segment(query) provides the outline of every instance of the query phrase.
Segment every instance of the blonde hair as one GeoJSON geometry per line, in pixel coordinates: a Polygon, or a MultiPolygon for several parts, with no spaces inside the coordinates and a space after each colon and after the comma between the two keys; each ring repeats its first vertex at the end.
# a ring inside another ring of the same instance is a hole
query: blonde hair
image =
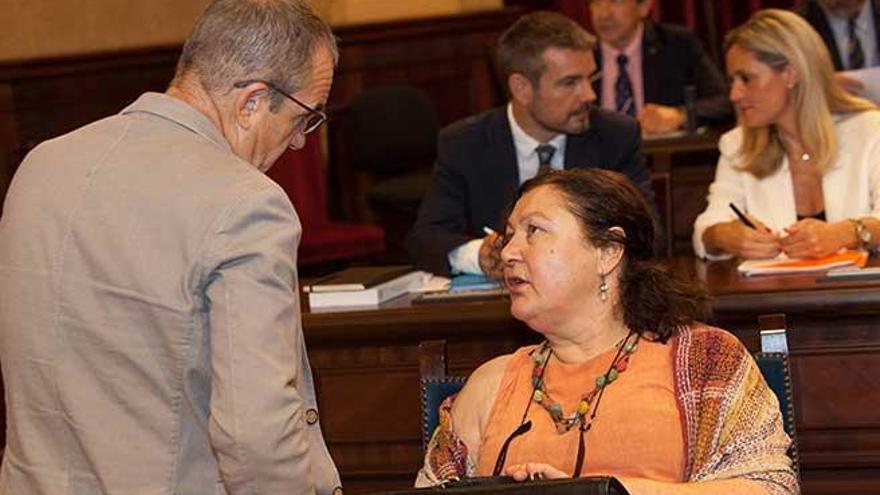
{"type": "MultiPolygon", "coordinates": [[[[733,46],[750,51],[758,60],[777,71],[789,66],[801,77],[792,89],[800,138],[808,147],[818,170],[824,174],[834,162],[837,152],[837,137],[832,113],[849,113],[877,109],[873,103],[847,93],[836,80],[830,56],[824,42],[810,25],[797,14],[782,9],[766,9],[755,12],[747,22],[728,33],[725,39],[725,53],[733,46]]],[[[739,153],[745,170],[760,178],[770,174],[778,169],[786,153],[777,131],[773,125],[754,128],[742,126],[743,138],[739,153]]]]}

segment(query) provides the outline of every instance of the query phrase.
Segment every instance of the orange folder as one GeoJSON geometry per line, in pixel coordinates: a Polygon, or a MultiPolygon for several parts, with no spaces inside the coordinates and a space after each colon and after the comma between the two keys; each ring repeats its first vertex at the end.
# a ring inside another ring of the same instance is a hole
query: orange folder
{"type": "Polygon", "coordinates": [[[864,267],[868,259],[868,252],[860,250],[844,250],[835,254],[820,258],[781,259],[761,260],[748,260],[741,263],[738,267],[738,272],[745,276],[823,272],[828,270],[847,266],[864,267]]]}

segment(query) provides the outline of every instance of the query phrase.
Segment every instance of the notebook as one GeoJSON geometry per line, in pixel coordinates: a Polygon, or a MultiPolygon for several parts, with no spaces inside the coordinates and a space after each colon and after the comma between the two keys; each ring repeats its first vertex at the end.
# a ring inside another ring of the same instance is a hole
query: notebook
{"type": "Polygon", "coordinates": [[[373,287],[413,271],[412,265],[394,265],[392,266],[373,266],[348,268],[321,278],[302,288],[306,292],[327,292],[358,291],[373,287]]]}
{"type": "Polygon", "coordinates": [[[360,290],[348,290],[350,284],[343,285],[344,290],[328,291],[312,291],[308,293],[309,304],[311,309],[333,307],[377,306],[386,301],[411,292],[422,286],[427,275],[420,271],[409,271],[403,274],[380,283],[360,290]]]}
{"type": "Polygon", "coordinates": [[[751,260],[743,261],[738,267],[738,273],[745,276],[792,274],[805,273],[824,272],[831,269],[849,266],[864,267],[868,259],[868,252],[859,250],[845,250],[835,254],[820,258],[803,258],[799,259],[781,258],[766,260],[751,260]]]}

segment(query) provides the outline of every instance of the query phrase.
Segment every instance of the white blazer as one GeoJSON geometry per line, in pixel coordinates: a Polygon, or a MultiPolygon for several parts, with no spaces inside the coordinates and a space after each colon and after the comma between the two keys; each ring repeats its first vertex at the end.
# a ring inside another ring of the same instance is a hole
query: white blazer
{"type": "MultiPolygon", "coordinates": [[[[693,238],[694,253],[699,257],[713,259],[729,257],[707,255],[702,239],[704,231],[715,224],[737,219],[728,204],[732,203],[760,220],[776,232],[797,222],[795,199],[788,159],[784,158],[780,167],[773,174],[760,179],[741,169],[739,151],[742,138],[742,129],[738,127],[721,136],[719,143],[720,156],[715,178],[709,189],[707,209],[695,219],[693,238]]],[[[838,136],[838,151],[836,161],[823,177],[822,184],[826,218],[828,222],[836,222],[844,219],[871,216],[880,218],[880,135],[880,110],[835,117],[838,136]]]]}

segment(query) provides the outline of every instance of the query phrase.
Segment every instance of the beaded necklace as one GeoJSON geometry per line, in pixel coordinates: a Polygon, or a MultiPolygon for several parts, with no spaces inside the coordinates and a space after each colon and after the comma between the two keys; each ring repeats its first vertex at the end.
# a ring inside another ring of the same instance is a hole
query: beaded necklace
{"type": "MultiPolygon", "coordinates": [[[[560,404],[554,401],[546,391],[544,385],[544,373],[553,351],[546,340],[532,357],[535,364],[533,372],[533,393],[524,412],[521,427],[508,439],[507,443],[520,432],[523,426],[530,426],[530,421],[525,421],[532,401],[539,404],[551,415],[558,433],[563,434],[577,425],[580,430],[578,448],[573,478],[580,477],[584,463],[586,452],[584,436],[591,428],[598,411],[599,405],[605,389],[617,379],[620,374],[626,370],[631,355],[637,350],[640,335],[631,331],[617,346],[618,350],[607,371],[596,378],[594,388],[582,396],[577,409],[571,416],[565,417],[560,404]],[[589,412],[589,419],[585,418],[589,412]]],[[[495,474],[501,471],[506,454],[506,445],[502,450],[496,463],[495,474]]]]}
{"type": "Polygon", "coordinates": [[[607,371],[596,378],[594,388],[582,395],[577,409],[569,416],[564,415],[561,404],[555,401],[545,390],[544,376],[549,360],[553,353],[547,341],[542,344],[538,351],[532,357],[534,362],[533,377],[533,388],[532,401],[541,405],[550,415],[553,420],[559,434],[566,433],[576,426],[583,432],[588,432],[597,413],[600,400],[605,388],[615,382],[621,373],[626,370],[630,357],[637,349],[640,336],[631,331],[617,346],[618,350],[607,371]],[[589,420],[585,417],[590,413],[589,420]]]}
{"type": "Polygon", "coordinates": [[[584,436],[590,429],[598,411],[599,404],[607,386],[616,381],[620,373],[624,372],[631,356],[637,349],[640,335],[632,331],[616,346],[618,350],[607,371],[596,378],[594,389],[582,396],[578,408],[572,416],[566,418],[562,411],[562,407],[547,394],[544,387],[544,373],[552,353],[548,340],[543,342],[540,347],[532,356],[535,365],[532,378],[533,392],[527,403],[519,426],[509,435],[500,448],[492,476],[498,476],[503,469],[511,442],[517,437],[530,431],[532,421],[527,419],[532,402],[536,402],[551,414],[558,433],[563,434],[578,424],[580,431],[578,449],[573,478],[579,478],[582,470],[586,453],[584,436]],[[590,413],[589,421],[585,418],[590,413]]]}

